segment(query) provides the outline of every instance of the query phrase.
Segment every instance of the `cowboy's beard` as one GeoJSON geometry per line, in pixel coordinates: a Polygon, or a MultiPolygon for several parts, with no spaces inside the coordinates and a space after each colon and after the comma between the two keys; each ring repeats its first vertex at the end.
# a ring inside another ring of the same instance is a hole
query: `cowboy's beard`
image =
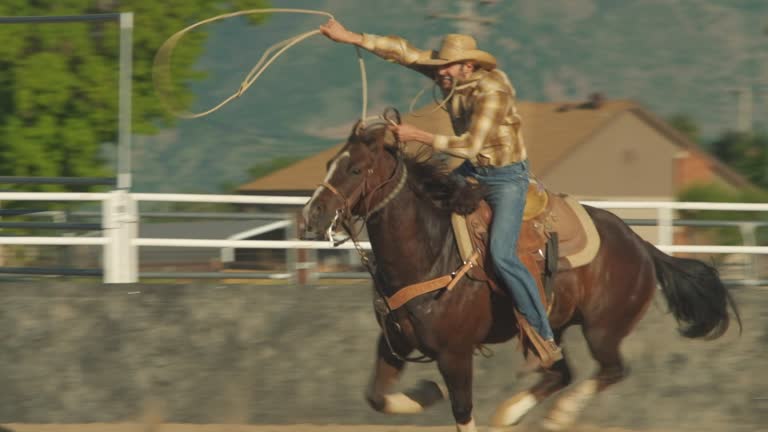
{"type": "Polygon", "coordinates": [[[446,75],[447,76],[438,76],[437,80],[436,80],[439,87],[444,91],[449,91],[453,88],[454,78],[450,76],[446,75]]]}
{"type": "Polygon", "coordinates": [[[462,64],[458,71],[437,72],[436,74],[435,81],[445,94],[453,90],[454,86],[460,84],[465,80],[469,79],[474,69],[467,64],[462,64]]]}

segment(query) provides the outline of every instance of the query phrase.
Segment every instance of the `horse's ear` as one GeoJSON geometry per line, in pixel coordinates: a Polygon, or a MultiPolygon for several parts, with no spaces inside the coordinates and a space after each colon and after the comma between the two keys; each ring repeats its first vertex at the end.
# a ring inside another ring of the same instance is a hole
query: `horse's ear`
{"type": "Polygon", "coordinates": [[[359,136],[362,131],[364,128],[363,119],[359,119],[354,125],[350,133],[350,138],[355,136],[359,136]]]}
{"type": "Polygon", "coordinates": [[[393,140],[393,136],[386,125],[375,125],[377,126],[366,129],[363,139],[370,149],[376,152],[389,145],[390,145],[393,140]]]}

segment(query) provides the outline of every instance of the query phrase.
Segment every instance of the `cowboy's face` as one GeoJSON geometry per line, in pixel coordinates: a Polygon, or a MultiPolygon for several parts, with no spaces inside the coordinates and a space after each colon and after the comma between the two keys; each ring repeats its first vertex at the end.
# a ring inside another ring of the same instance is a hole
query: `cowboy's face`
{"type": "Polygon", "coordinates": [[[467,79],[471,74],[474,69],[474,64],[465,62],[463,63],[451,63],[444,65],[438,66],[436,80],[441,89],[446,90],[451,90],[454,81],[459,81],[463,79],[467,79]]]}

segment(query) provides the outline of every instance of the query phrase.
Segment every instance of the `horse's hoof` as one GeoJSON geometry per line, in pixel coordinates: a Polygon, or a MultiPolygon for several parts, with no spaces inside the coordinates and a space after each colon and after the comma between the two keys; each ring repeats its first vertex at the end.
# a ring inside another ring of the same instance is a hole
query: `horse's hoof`
{"type": "Polygon", "coordinates": [[[550,419],[546,419],[542,421],[541,425],[542,429],[543,429],[550,432],[556,432],[564,430],[567,426],[550,419]]]}
{"type": "Polygon", "coordinates": [[[492,416],[490,424],[492,428],[503,428],[512,425],[518,424],[525,415],[539,403],[534,395],[527,391],[518,394],[506,400],[499,405],[492,416]]]}
{"type": "Polygon", "coordinates": [[[431,380],[422,380],[418,382],[417,386],[412,389],[405,392],[408,396],[420,404],[425,407],[430,406],[439,401],[447,399],[449,398],[447,388],[431,380]]]}

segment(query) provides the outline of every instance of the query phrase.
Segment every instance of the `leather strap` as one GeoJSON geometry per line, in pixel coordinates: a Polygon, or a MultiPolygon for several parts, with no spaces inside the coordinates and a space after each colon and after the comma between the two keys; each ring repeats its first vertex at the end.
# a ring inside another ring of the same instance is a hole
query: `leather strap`
{"type": "Polygon", "coordinates": [[[453,279],[447,287],[447,291],[451,291],[462,277],[477,263],[475,262],[479,255],[479,251],[475,250],[475,251],[470,257],[468,261],[464,263],[464,264],[455,274],[453,279]]]}
{"type": "Polygon", "coordinates": [[[319,186],[325,187],[333,193],[342,199],[344,203],[344,210],[349,210],[349,204],[348,199],[333,186],[330,183],[326,182],[321,183],[323,184],[319,184],[319,186]]]}
{"type": "Polygon", "coordinates": [[[449,274],[427,281],[407,286],[399,290],[393,295],[387,298],[387,301],[391,310],[395,310],[417,296],[440,289],[445,288],[454,278],[449,274]]]}
{"type": "Polygon", "coordinates": [[[444,288],[451,290],[467,272],[471,268],[476,265],[475,261],[479,255],[479,251],[475,251],[470,258],[456,272],[426,281],[404,287],[391,296],[387,297],[386,300],[391,311],[397,309],[415,297],[444,288]]]}

